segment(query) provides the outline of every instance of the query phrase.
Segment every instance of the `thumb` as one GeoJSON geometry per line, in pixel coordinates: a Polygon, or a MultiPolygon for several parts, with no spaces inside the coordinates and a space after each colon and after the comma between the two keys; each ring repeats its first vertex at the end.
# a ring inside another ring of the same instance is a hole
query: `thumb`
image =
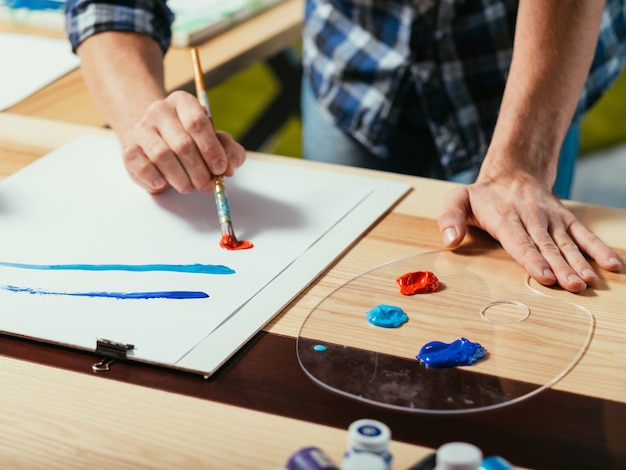
{"type": "Polygon", "coordinates": [[[448,248],[455,248],[462,242],[467,232],[467,220],[469,216],[470,206],[469,193],[466,186],[461,186],[450,191],[444,200],[443,207],[439,217],[438,222],[443,244],[448,248]]]}

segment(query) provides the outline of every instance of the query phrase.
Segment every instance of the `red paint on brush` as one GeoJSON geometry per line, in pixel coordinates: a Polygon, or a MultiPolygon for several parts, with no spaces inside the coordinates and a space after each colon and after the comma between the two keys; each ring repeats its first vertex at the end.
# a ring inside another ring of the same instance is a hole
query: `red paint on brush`
{"type": "Polygon", "coordinates": [[[400,293],[404,295],[410,295],[422,293],[434,292],[440,289],[440,283],[436,275],[429,271],[418,271],[406,273],[400,276],[396,279],[396,282],[400,288],[400,293]]]}
{"type": "Polygon", "coordinates": [[[230,250],[238,250],[249,249],[254,246],[250,241],[244,240],[239,241],[227,234],[222,236],[220,243],[220,246],[225,249],[230,250]]]}

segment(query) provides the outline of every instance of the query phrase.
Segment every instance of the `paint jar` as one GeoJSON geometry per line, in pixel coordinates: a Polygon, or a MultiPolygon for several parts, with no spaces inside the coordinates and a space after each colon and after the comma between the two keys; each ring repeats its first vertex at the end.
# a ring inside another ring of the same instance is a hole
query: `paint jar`
{"type": "Polygon", "coordinates": [[[391,432],[388,426],[379,421],[370,419],[361,419],[352,423],[348,429],[348,444],[342,464],[342,470],[363,469],[390,470],[392,467],[392,457],[389,451],[391,439],[391,432]]]}
{"type": "Polygon", "coordinates": [[[306,447],[294,453],[289,459],[287,463],[287,470],[340,470],[322,450],[316,447],[306,447]]]}
{"type": "Polygon", "coordinates": [[[480,470],[483,458],[482,452],[479,448],[472,444],[463,442],[449,442],[439,447],[436,454],[436,463],[435,470],[480,470]]]}

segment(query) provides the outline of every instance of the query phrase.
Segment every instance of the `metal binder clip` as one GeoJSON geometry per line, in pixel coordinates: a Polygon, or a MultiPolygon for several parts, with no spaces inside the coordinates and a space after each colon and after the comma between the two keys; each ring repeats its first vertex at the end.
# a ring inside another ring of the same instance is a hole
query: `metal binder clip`
{"type": "Polygon", "coordinates": [[[117,360],[126,360],[127,356],[127,351],[134,349],[134,345],[116,342],[106,339],[98,339],[95,353],[102,358],[100,361],[92,365],[93,372],[105,372],[110,370],[112,364],[117,360]]]}
{"type": "Polygon", "coordinates": [[[92,370],[95,372],[103,372],[108,371],[110,370],[110,366],[115,362],[115,359],[107,358],[103,358],[101,361],[92,365],[92,370]]]}

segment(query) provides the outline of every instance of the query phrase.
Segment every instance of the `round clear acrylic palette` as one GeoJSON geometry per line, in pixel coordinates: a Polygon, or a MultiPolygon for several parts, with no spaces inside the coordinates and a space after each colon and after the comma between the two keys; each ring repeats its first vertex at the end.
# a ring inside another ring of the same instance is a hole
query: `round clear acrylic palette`
{"type": "Polygon", "coordinates": [[[497,408],[523,400],[553,385],[572,369],[587,349],[594,330],[594,318],[588,311],[578,305],[553,298],[532,289],[527,275],[505,252],[467,249],[426,253],[390,262],[355,278],[339,288],[318,304],[303,323],[297,342],[298,359],[304,371],[318,384],[335,392],[366,402],[389,408],[424,413],[464,413],[497,408]],[[415,357],[424,344],[435,340],[449,343],[461,337],[480,343],[486,349],[486,357],[471,365],[448,368],[428,368],[415,357]],[[407,296],[401,294],[395,278],[412,271],[431,271],[440,279],[441,289],[437,292],[407,296]],[[402,308],[409,318],[408,322],[397,328],[381,328],[367,323],[366,312],[381,303],[402,308]]]}

